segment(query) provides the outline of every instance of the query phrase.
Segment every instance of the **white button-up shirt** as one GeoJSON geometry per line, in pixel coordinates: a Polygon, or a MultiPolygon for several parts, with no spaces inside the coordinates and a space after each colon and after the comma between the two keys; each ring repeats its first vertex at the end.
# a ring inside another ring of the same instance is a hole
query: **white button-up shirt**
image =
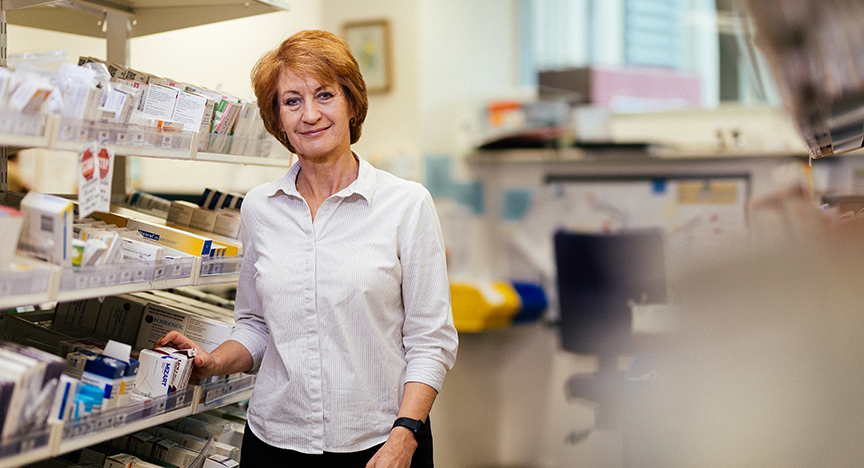
{"type": "Polygon", "coordinates": [[[257,436],[271,445],[307,453],[360,451],[386,441],[400,405],[405,382],[422,382],[440,391],[446,372],[454,365],[458,340],[452,317],[443,239],[435,207],[429,192],[420,184],[395,177],[359,158],[359,176],[352,184],[325,200],[312,221],[309,207],[295,187],[299,164],[295,164],[283,178],[254,188],[246,195],[242,208],[244,259],[239,278],[235,310],[236,326],[230,338],[243,344],[251,353],[258,376],[248,410],[248,423],[257,436]]]}

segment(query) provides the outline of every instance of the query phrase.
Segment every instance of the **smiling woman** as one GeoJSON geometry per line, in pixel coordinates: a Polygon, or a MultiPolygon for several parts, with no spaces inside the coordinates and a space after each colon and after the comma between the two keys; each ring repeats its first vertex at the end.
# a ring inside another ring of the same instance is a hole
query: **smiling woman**
{"type": "Polygon", "coordinates": [[[287,39],[277,49],[264,55],[253,70],[252,81],[266,129],[299,158],[284,177],[248,191],[241,210],[244,257],[238,283],[234,330],[229,340],[209,354],[175,331],[165,336],[156,344],[198,348],[195,377],[245,372],[259,372],[249,407],[242,456],[243,466],[433,467],[428,415],[445,376],[454,364],[459,340],[453,323],[442,233],[432,198],[423,186],[376,169],[350,149],[360,136],[368,105],[364,80],[346,42],[325,31],[302,31],[287,39]]]}
{"type": "Polygon", "coordinates": [[[326,161],[333,161],[351,156],[349,124],[355,115],[346,97],[337,84],[321,84],[314,78],[302,78],[291,72],[283,72],[277,84],[279,103],[279,114],[282,129],[298,157],[321,164],[326,161]]]}

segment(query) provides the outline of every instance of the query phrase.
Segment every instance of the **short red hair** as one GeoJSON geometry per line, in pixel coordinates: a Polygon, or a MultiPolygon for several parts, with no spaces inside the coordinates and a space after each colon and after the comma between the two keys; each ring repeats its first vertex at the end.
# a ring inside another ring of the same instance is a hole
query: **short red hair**
{"type": "Polygon", "coordinates": [[[278,80],[283,72],[289,70],[297,76],[313,78],[323,84],[339,83],[354,111],[354,117],[349,124],[351,144],[355,143],[359,140],[368,109],[368,100],[365,83],[359,69],[358,64],[346,42],[331,32],[319,30],[307,30],[296,33],[281,43],[279,47],[263,55],[253,68],[251,75],[252,83],[265,128],[292,153],[296,151],[281,128],[277,90],[278,80]]]}

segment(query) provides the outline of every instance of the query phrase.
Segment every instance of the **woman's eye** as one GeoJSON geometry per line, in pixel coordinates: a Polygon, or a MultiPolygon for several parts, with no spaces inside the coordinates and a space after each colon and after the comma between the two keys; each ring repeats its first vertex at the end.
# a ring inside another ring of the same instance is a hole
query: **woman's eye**
{"type": "Polygon", "coordinates": [[[296,98],[290,98],[286,100],[285,101],[285,105],[289,107],[295,107],[299,104],[300,100],[296,98]]]}
{"type": "Polygon", "coordinates": [[[333,94],[328,92],[323,92],[318,95],[318,99],[321,100],[328,100],[332,98],[333,96],[333,94]]]}

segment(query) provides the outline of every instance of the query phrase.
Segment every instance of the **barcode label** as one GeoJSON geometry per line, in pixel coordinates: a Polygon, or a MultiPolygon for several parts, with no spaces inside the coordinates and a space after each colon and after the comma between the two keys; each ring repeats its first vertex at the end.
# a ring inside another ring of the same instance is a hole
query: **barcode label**
{"type": "Polygon", "coordinates": [[[46,215],[41,215],[40,219],[41,223],[40,229],[45,232],[54,233],[54,218],[46,215]]]}

